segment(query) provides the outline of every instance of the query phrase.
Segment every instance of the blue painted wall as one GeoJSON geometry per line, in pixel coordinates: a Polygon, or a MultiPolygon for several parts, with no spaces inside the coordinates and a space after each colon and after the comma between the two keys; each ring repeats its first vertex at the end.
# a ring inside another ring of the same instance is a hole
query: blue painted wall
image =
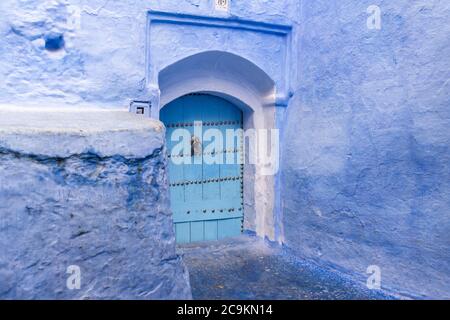
{"type": "MultiPolygon", "coordinates": [[[[446,1],[428,0],[407,1],[305,0],[299,1],[233,0],[230,17],[294,25],[292,59],[299,68],[292,73],[291,84],[295,94],[285,112],[280,109],[277,121],[282,130],[282,170],[277,190],[282,195],[277,208],[278,234],[297,254],[337,268],[363,280],[368,265],[381,266],[383,286],[408,294],[449,298],[450,268],[450,117],[449,100],[450,82],[449,5],[446,1]],[[367,6],[378,4],[382,11],[382,30],[367,30],[367,6]]],[[[213,9],[211,0],[133,0],[113,1],[99,0],[43,1],[31,0],[2,0],[0,4],[0,76],[0,104],[10,104],[98,106],[125,108],[130,98],[146,97],[146,21],[147,9],[219,16],[213,9]],[[70,23],[72,10],[67,10],[68,4],[75,7],[75,21],[70,23]],[[79,28],[76,19],[77,8],[81,18],[79,28]]],[[[252,57],[260,57],[259,47],[255,45],[254,52],[242,53],[252,57]]],[[[232,43],[223,38],[223,50],[232,49],[232,43]]],[[[262,67],[271,69],[263,61],[253,61],[262,67]]],[[[193,36],[190,50],[199,44],[193,36]]],[[[167,39],[168,51],[174,49],[167,39]]]]}
{"type": "MultiPolygon", "coordinates": [[[[18,103],[32,105],[92,105],[110,107],[126,107],[129,100],[141,97],[147,97],[146,78],[146,25],[148,9],[155,10],[222,17],[228,15],[214,10],[214,0],[125,0],[117,1],[95,0],[62,0],[50,1],[28,0],[1,0],[0,5],[0,36],[2,43],[0,50],[0,103],[18,103]],[[57,51],[46,50],[46,42],[50,39],[50,46],[61,43],[61,36],[65,44],[57,51]]],[[[234,0],[229,16],[269,22],[287,22],[286,13],[296,15],[295,6],[292,1],[282,1],[234,0]]],[[[167,38],[163,39],[166,49],[161,55],[173,54],[178,51],[186,51],[199,46],[195,35],[188,34],[185,39],[188,43],[185,48],[167,38]]],[[[225,49],[234,43],[226,39],[220,39],[225,49]]]]}
{"type": "Polygon", "coordinates": [[[299,81],[295,91],[296,95],[287,112],[284,135],[283,172],[283,201],[286,244],[302,255],[350,273],[365,280],[368,265],[379,265],[382,272],[382,286],[415,296],[450,297],[450,54],[450,3],[443,1],[390,1],[318,0],[314,1],[302,1],[299,63],[299,81]],[[382,13],[382,30],[368,30],[366,26],[367,7],[372,4],[380,5],[382,13]]]}
{"type": "Polygon", "coordinates": [[[164,148],[164,132],[162,124],[158,121],[137,116],[125,111],[106,111],[84,112],[53,109],[42,110],[30,108],[0,108],[0,300],[5,299],[190,299],[191,295],[188,272],[176,250],[172,219],[169,207],[169,187],[167,183],[167,166],[164,148]],[[75,277],[79,279],[79,287],[73,286],[75,277]],[[80,271],[73,274],[74,266],[80,271]]]}

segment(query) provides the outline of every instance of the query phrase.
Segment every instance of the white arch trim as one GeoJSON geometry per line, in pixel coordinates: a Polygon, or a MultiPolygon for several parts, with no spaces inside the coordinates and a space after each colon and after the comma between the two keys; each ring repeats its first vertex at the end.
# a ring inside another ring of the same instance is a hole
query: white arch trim
{"type": "MultiPolygon", "coordinates": [[[[248,60],[234,54],[218,51],[207,51],[181,60],[163,69],[158,75],[158,87],[160,95],[158,106],[153,105],[153,116],[159,118],[159,110],[172,101],[186,94],[198,92],[207,93],[221,97],[231,102],[243,110],[244,118],[244,129],[275,129],[275,114],[276,90],[274,81],[260,68],[248,60]]],[[[246,164],[244,170],[244,224],[245,228],[256,232],[258,236],[265,237],[275,241],[274,210],[275,189],[274,191],[275,177],[261,174],[263,170],[257,165],[250,165],[246,164]]]]}

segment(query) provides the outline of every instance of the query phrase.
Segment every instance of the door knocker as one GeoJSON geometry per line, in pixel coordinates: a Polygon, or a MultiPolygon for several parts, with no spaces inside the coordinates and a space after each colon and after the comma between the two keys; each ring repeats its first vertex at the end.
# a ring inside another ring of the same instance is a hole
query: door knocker
{"type": "Polygon", "coordinates": [[[194,135],[192,135],[191,140],[191,155],[194,156],[198,156],[202,154],[202,146],[200,138],[194,135]]]}

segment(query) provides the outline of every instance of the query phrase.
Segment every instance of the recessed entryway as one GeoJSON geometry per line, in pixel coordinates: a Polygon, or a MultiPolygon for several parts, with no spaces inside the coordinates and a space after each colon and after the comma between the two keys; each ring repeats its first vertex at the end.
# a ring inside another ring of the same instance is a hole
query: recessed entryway
{"type": "Polygon", "coordinates": [[[210,240],[216,240],[239,235],[243,231],[244,208],[244,183],[243,179],[244,167],[242,162],[243,116],[242,111],[231,103],[221,98],[206,94],[197,93],[183,96],[170,103],[161,110],[160,118],[166,126],[166,140],[169,162],[169,173],[170,197],[177,243],[185,243],[210,240]]]}
{"type": "MultiPolygon", "coordinates": [[[[165,121],[163,113],[167,112],[169,106],[180,98],[195,93],[207,94],[241,111],[242,127],[246,133],[252,130],[270,130],[276,128],[276,90],[274,81],[260,68],[250,61],[242,57],[231,53],[219,51],[207,51],[190,56],[175,62],[162,69],[159,73],[157,86],[152,86],[155,97],[152,104],[152,117],[165,121]]],[[[274,241],[282,241],[282,230],[275,216],[275,204],[277,197],[275,193],[275,185],[276,175],[265,174],[265,164],[257,163],[250,163],[246,161],[243,170],[244,229],[256,232],[258,236],[267,238],[274,241]]]]}

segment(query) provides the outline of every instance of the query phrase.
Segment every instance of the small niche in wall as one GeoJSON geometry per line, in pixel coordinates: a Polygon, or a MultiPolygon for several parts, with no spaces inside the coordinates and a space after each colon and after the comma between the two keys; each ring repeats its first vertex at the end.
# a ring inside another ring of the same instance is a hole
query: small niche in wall
{"type": "Polygon", "coordinates": [[[151,115],[151,103],[150,101],[146,101],[134,100],[130,102],[130,106],[129,110],[130,112],[135,114],[140,115],[147,117],[150,117],[151,115]]]}
{"type": "Polygon", "coordinates": [[[64,49],[65,44],[64,35],[62,34],[50,34],[46,36],[45,37],[45,49],[48,51],[53,52],[58,51],[64,49]]]}

